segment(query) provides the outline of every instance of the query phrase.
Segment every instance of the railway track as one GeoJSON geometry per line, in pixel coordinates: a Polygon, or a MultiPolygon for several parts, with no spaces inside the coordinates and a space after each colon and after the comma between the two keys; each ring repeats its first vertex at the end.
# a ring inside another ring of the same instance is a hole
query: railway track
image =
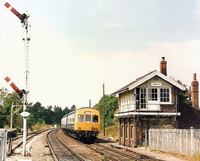
{"type": "Polygon", "coordinates": [[[121,149],[117,149],[112,147],[104,146],[103,144],[99,143],[89,144],[85,144],[76,140],[75,140],[70,136],[69,140],[70,139],[74,142],[76,142],[80,144],[85,147],[89,148],[94,151],[94,152],[99,154],[105,157],[106,155],[108,159],[114,161],[131,161],[129,160],[138,161],[154,161],[159,159],[152,158],[144,155],[143,155],[136,153],[132,151],[128,151],[121,149]]]}
{"type": "MultiPolygon", "coordinates": [[[[20,136],[16,137],[12,139],[12,143],[11,144],[13,145],[8,145],[8,149],[7,147],[8,150],[7,153],[8,157],[10,155],[18,148],[23,144],[23,136],[20,136]]],[[[28,134],[28,137],[25,139],[28,141],[35,136],[44,132],[50,129],[46,129],[44,130],[39,130],[35,132],[28,134]]]]}
{"type": "Polygon", "coordinates": [[[118,161],[131,161],[129,160],[136,161],[154,161],[158,159],[147,157],[149,156],[140,155],[142,154],[137,154],[129,152],[118,150],[117,149],[106,146],[103,145],[98,143],[94,143],[94,144],[85,145],[88,147],[92,149],[96,152],[102,155],[107,155],[109,160],[118,161]]]}
{"type": "Polygon", "coordinates": [[[118,160],[128,160],[126,159],[130,160],[131,158],[131,160],[140,161],[154,161],[158,159],[153,158],[143,155],[136,153],[132,151],[128,151],[126,150],[113,148],[112,146],[110,147],[104,145],[100,143],[95,143],[90,145],[91,146],[95,149],[100,149],[102,151],[109,152],[111,156],[113,156],[111,155],[117,156],[118,160]]]}
{"type": "Polygon", "coordinates": [[[63,141],[56,136],[56,134],[58,130],[54,130],[50,131],[47,135],[47,141],[51,151],[53,157],[55,161],[65,160],[82,161],[86,161],[86,160],[73,150],[63,141]]]}

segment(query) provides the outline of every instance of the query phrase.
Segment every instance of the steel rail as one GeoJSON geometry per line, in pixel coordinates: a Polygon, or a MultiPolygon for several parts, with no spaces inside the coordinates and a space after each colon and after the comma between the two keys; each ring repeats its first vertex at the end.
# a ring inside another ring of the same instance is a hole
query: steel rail
{"type": "Polygon", "coordinates": [[[54,130],[52,130],[48,132],[46,138],[47,142],[51,152],[54,159],[54,161],[59,161],[54,151],[49,139],[49,134],[54,130]]]}
{"type": "MultiPolygon", "coordinates": [[[[127,154],[123,152],[121,152],[117,150],[101,145],[96,143],[94,143],[95,145],[103,148],[113,152],[117,154],[128,158],[131,159],[139,161],[144,161],[144,159],[153,160],[151,161],[156,160],[160,160],[158,159],[147,156],[143,155],[144,154],[139,154],[135,152],[130,150],[125,150],[127,151],[134,154],[135,155],[139,156],[138,157],[127,154]]],[[[94,148],[87,144],[85,144],[75,139],[73,136],[69,135],[68,135],[72,140],[81,144],[89,148],[97,153],[101,154],[99,155],[104,155],[105,153],[99,150],[96,149],[98,148],[94,148]]],[[[108,156],[109,159],[115,161],[117,161],[121,159],[117,159],[111,156],[108,156]]]]}
{"type": "Polygon", "coordinates": [[[133,159],[139,161],[143,161],[143,158],[147,156],[145,156],[140,154],[135,154],[139,156],[137,157],[133,156],[119,151],[108,147],[104,146],[100,144],[94,143],[94,145],[104,148],[115,153],[128,158],[131,159],[133,159]],[[139,157],[141,158],[138,158],[139,157]]]}
{"type": "Polygon", "coordinates": [[[57,154],[55,153],[53,145],[52,145],[50,140],[49,137],[50,133],[53,132],[55,133],[55,137],[59,143],[63,145],[72,155],[73,153],[73,157],[74,155],[78,160],[82,161],[86,161],[86,159],[85,159],[79,155],[79,154],[75,152],[68,146],[59,138],[56,136],[56,134],[59,129],[54,130],[50,131],[47,135],[47,141],[50,148],[50,150],[55,161],[59,161],[57,154]]]}
{"type": "MultiPolygon", "coordinates": [[[[106,153],[103,152],[92,147],[87,144],[85,144],[77,140],[75,140],[75,138],[70,135],[68,135],[72,141],[74,141],[82,145],[83,145],[88,148],[101,155],[105,155],[106,153]]],[[[108,159],[114,161],[118,161],[120,160],[113,157],[110,155],[109,154],[108,159]]]]}
{"type": "MultiPolygon", "coordinates": [[[[46,129],[44,130],[39,130],[33,133],[32,132],[32,136],[31,134],[28,138],[26,138],[27,141],[31,139],[33,137],[48,130],[50,129],[46,129]]],[[[21,142],[16,145],[16,146],[12,148],[10,152],[7,153],[8,157],[9,156],[14,152],[14,150],[23,144],[23,139],[21,142]]],[[[17,137],[13,139],[13,141],[18,139],[23,137],[21,136],[19,137],[17,137]]]]}
{"type": "Polygon", "coordinates": [[[81,161],[86,161],[86,159],[85,159],[79,155],[79,154],[75,152],[68,146],[59,138],[57,138],[66,149],[67,149],[81,161]]]}

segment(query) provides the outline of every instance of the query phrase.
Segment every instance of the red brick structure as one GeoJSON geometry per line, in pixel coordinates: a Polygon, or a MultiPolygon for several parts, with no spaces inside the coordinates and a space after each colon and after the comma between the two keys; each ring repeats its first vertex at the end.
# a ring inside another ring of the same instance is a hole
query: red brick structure
{"type": "Polygon", "coordinates": [[[193,80],[191,84],[192,86],[191,94],[192,96],[192,106],[189,105],[184,103],[185,102],[179,102],[179,110],[181,114],[177,121],[178,123],[178,128],[183,129],[190,129],[192,126],[195,129],[200,129],[200,116],[199,101],[198,84],[199,84],[196,78],[196,73],[194,73],[193,76],[193,80]]]}
{"type": "Polygon", "coordinates": [[[178,92],[185,89],[185,87],[167,76],[167,63],[163,56],[160,65],[160,72],[156,71],[151,72],[139,78],[120,89],[113,93],[115,95],[117,94],[119,97],[119,103],[118,101],[119,108],[119,112],[115,115],[119,120],[119,145],[132,146],[142,145],[144,140],[145,134],[145,130],[152,128],[175,128],[179,126],[179,120],[178,119],[181,115],[178,104],[178,92]]]}
{"type": "Polygon", "coordinates": [[[162,57],[162,59],[160,63],[160,72],[165,75],[167,76],[167,61],[165,61],[165,57],[162,57]]]}
{"type": "Polygon", "coordinates": [[[199,95],[198,88],[199,84],[196,78],[196,73],[194,73],[193,76],[193,80],[191,84],[191,88],[192,92],[191,90],[192,100],[192,105],[193,107],[198,109],[199,107],[199,95]]]}

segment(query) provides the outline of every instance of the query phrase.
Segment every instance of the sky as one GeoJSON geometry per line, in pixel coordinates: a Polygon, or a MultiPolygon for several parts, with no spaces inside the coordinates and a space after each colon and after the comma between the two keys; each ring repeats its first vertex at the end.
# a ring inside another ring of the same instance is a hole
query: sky
{"type": "MultiPolygon", "coordinates": [[[[28,20],[30,25],[29,64],[29,101],[34,103],[39,102],[45,107],[50,106],[70,107],[75,104],[77,108],[89,106],[89,99],[92,106],[98,103],[103,94],[103,84],[105,84],[105,94],[111,94],[139,77],[159,68],[161,57],[165,57],[167,64],[167,74],[176,80],[180,80],[189,87],[193,78],[193,73],[197,73],[197,80],[200,80],[200,0],[109,0],[61,0],[57,1],[51,0],[36,0],[32,1],[18,0],[7,0],[16,10],[22,14],[28,10],[30,17],[28,20]]],[[[7,75],[17,85],[19,89],[25,89],[25,59],[22,26],[19,19],[3,5],[7,2],[2,0],[0,2],[0,88],[6,88],[12,91],[11,87],[4,79],[7,75]]]]}

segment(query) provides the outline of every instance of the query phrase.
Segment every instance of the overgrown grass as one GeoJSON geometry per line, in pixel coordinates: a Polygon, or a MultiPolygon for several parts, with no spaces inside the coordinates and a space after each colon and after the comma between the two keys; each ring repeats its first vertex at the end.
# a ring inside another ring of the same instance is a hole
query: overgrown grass
{"type": "Polygon", "coordinates": [[[114,139],[118,139],[118,125],[113,125],[108,127],[107,126],[105,133],[106,131],[106,136],[116,138],[114,139]]]}
{"type": "Polygon", "coordinates": [[[31,131],[40,130],[52,128],[54,127],[51,125],[41,124],[37,124],[31,127],[31,131]]]}
{"type": "Polygon", "coordinates": [[[193,156],[187,156],[183,158],[190,161],[200,161],[200,154],[196,154],[193,156]]]}
{"type": "MultiPolygon", "coordinates": [[[[117,119],[115,117],[112,122],[112,125],[105,128],[105,133],[106,137],[113,137],[114,139],[118,139],[119,137],[119,131],[118,133],[119,128],[118,127],[119,123],[117,119]]],[[[100,135],[103,136],[103,129],[100,130],[100,135]]]]}

